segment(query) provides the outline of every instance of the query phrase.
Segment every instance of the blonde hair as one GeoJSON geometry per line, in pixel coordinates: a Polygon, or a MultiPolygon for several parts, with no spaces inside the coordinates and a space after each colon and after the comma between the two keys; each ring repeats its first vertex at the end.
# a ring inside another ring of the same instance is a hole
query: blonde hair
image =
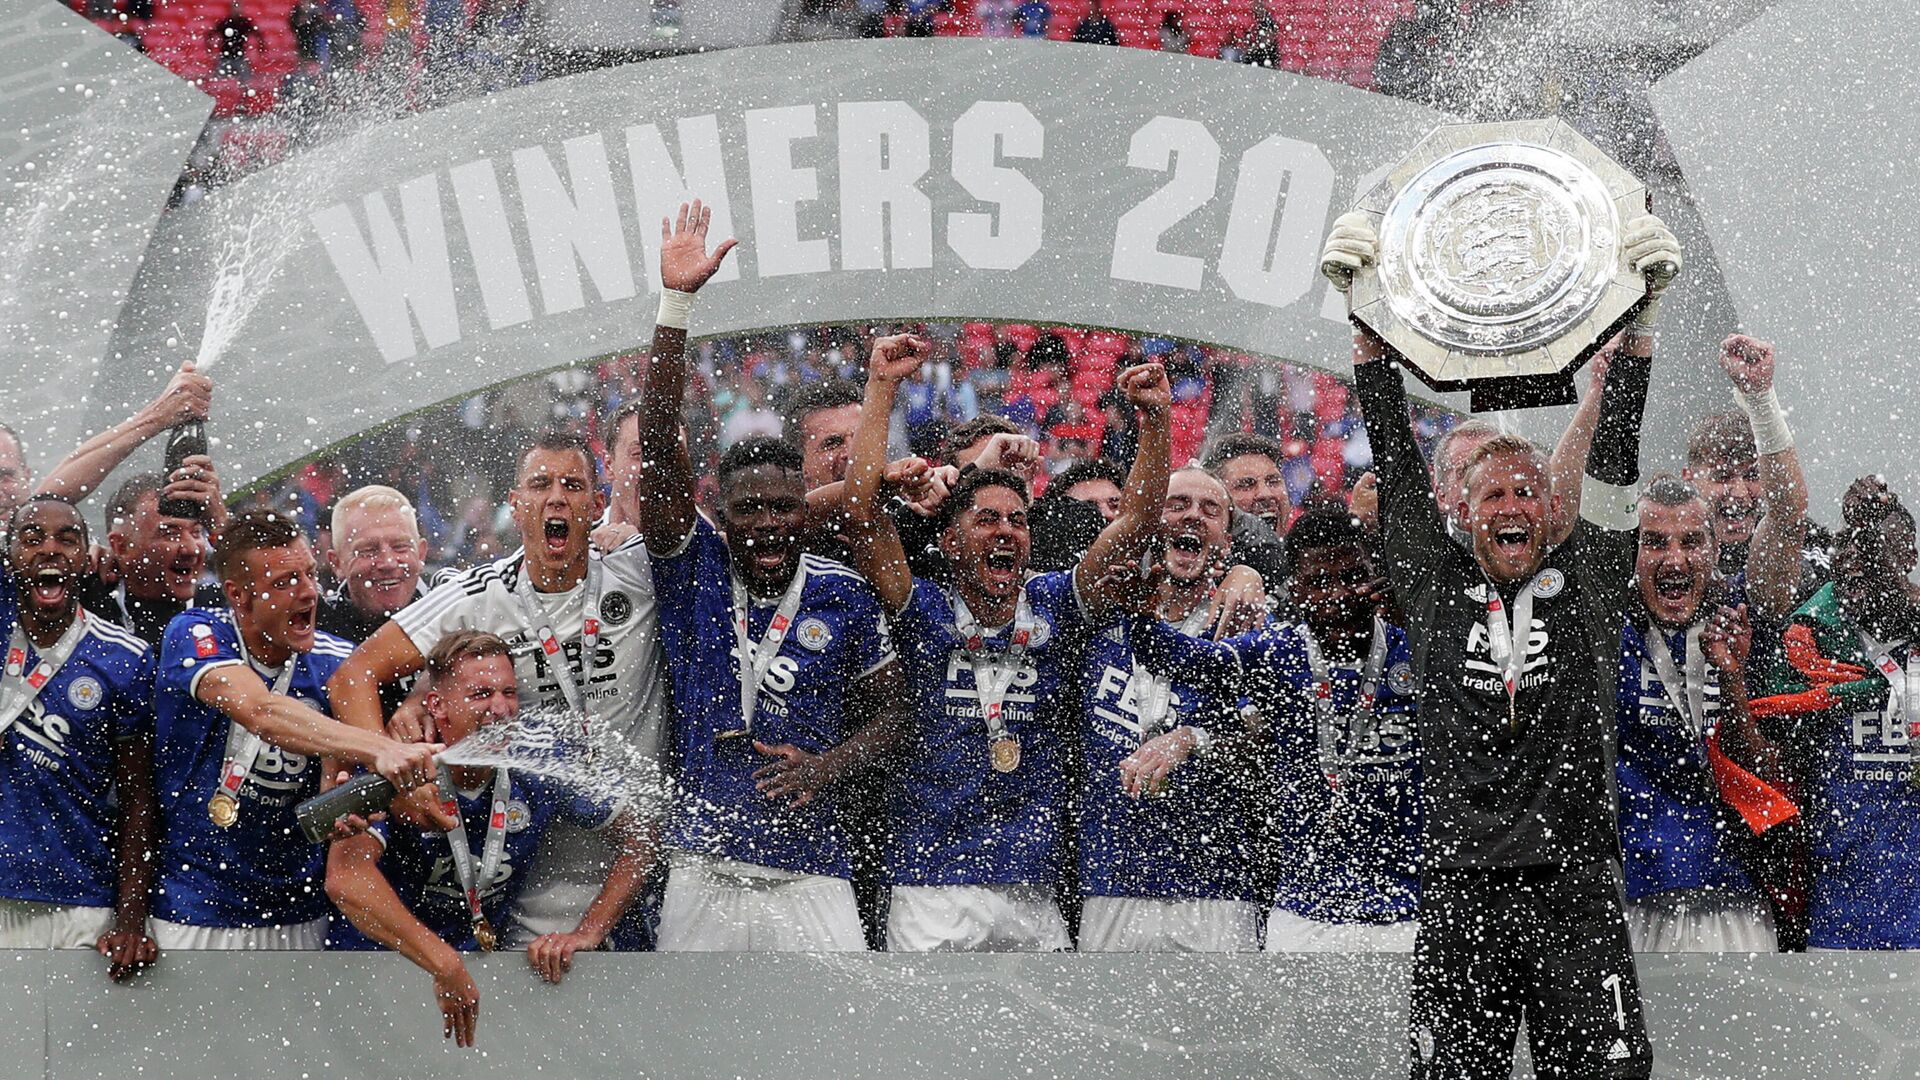
{"type": "Polygon", "coordinates": [[[339,499],[333,507],[329,520],[329,529],[339,542],[341,523],[356,511],[405,510],[417,536],[419,528],[415,509],[405,495],[396,489],[383,485],[367,485],[354,490],[339,499]]]}
{"type": "Polygon", "coordinates": [[[1502,454],[1518,454],[1526,456],[1541,472],[1543,476],[1548,476],[1548,461],[1540,450],[1529,440],[1517,434],[1499,433],[1472,449],[1462,463],[1458,473],[1458,484],[1462,491],[1469,487],[1474,470],[1492,457],[1502,454]]]}

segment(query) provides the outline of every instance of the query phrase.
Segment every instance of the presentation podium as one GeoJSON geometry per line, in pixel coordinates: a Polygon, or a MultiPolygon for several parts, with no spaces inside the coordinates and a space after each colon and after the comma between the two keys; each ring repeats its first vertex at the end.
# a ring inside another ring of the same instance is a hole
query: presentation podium
{"type": "MultiPolygon", "coordinates": [[[[131,986],[110,985],[102,959],[88,952],[0,952],[0,1078],[459,1077],[778,1078],[1159,1078],[1163,1079],[1404,1077],[1407,958],[1345,955],[1228,956],[583,954],[563,986],[542,985],[519,953],[470,958],[481,997],[477,1048],[463,1051],[442,1040],[427,976],[394,954],[173,953],[131,986]]],[[[1911,1079],[1920,1069],[1920,956],[1883,954],[1646,957],[1639,962],[1659,1077],[1911,1079]]]]}

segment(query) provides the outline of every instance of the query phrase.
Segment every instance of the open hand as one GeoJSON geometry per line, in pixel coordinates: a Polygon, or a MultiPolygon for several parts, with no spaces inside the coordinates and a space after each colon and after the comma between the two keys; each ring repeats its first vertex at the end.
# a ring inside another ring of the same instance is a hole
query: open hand
{"type": "Polygon", "coordinates": [[[479,996],[477,986],[456,954],[451,967],[435,973],[433,982],[436,1002],[443,1015],[443,1037],[453,1039],[459,1047],[468,1048],[474,1046],[479,996]]]}
{"type": "Polygon", "coordinates": [[[696,199],[689,204],[681,204],[676,219],[663,218],[660,260],[661,283],[665,289],[687,293],[697,292],[718,270],[725,257],[736,245],[737,241],[731,238],[721,241],[710,254],[707,250],[706,241],[712,215],[711,209],[696,199]]]}

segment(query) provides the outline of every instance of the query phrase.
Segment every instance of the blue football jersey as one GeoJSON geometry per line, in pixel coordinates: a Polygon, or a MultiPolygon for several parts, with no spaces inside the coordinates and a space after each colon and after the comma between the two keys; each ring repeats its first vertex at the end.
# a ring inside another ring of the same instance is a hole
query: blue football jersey
{"type": "MultiPolygon", "coordinates": [[[[701,519],[682,553],[653,561],[661,636],[676,708],[671,742],[678,787],[668,842],[685,850],[786,870],[850,878],[848,845],[829,798],[795,809],[767,800],[755,787],[753,772],[773,760],[755,751],[744,737],[716,741],[717,734],[741,728],[740,656],[734,633],[730,563],[724,539],[701,519]]],[[[871,585],[841,562],[804,554],[801,601],[758,692],[751,738],[772,745],[788,744],[815,754],[837,745],[870,718],[848,714],[853,686],[895,660],[893,646],[881,605],[871,585]]],[[[747,633],[758,646],[780,604],[750,602],[747,633]]]]}
{"type": "MultiPolygon", "coordinates": [[[[151,663],[145,643],[106,619],[90,614],[74,651],[6,732],[0,755],[0,897],[23,901],[103,907],[115,904],[117,812],[112,801],[117,769],[116,743],[150,728],[151,663]]],[[[10,575],[0,575],[0,649],[13,633],[13,579],[10,575]]],[[[25,669],[30,672],[40,659],[30,645],[25,669]]]]}
{"type": "MultiPolygon", "coordinates": [[[[1623,628],[1617,708],[1619,746],[1617,763],[1626,890],[1630,900],[1667,890],[1712,887],[1752,888],[1746,873],[1725,841],[1727,824],[1737,824],[1737,816],[1722,809],[1706,754],[1706,730],[1698,730],[1675,706],[1646,653],[1642,629],[1630,623],[1623,628]]],[[[1718,671],[1707,665],[1703,699],[1709,726],[1721,708],[1718,671]]],[[[1665,634],[1670,653],[1677,661],[1685,655],[1685,631],[1665,634]]]]}
{"type": "MultiPolygon", "coordinates": [[[[949,591],[936,583],[917,579],[907,607],[894,621],[914,703],[914,730],[889,797],[893,829],[887,866],[893,883],[911,886],[1054,883],[1059,874],[1060,818],[1065,785],[1058,734],[1038,719],[1036,705],[1058,697],[1066,677],[1077,673],[1071,662],[1086,624],[1069,571],[1031,577],[1024,586],[1035,622],[1033,634],[1003,702],[1007,731],[1021,743],[1018,768],[1000,773],[990,765],[988,734],[971,660],[957,629],[949,591]]],[[[1011,645],[1011,624],[986,637],[984,652],[1001,653],[1011,645]]]]}
{"type": "Polygon", "coordinates": [[[1415,724],[1417,687],[1406,637],[1399,628],[1386,627],[1386,653],[1374,708],[1358,709],[1364,664],[1327,658],[1331,708],[1321,711],[1301,627],[1279,621],[1219,644],[1183,637],[1157,621],[1135,618],[1135,650],[1147,666],[1206,684],[1235,678],[1264,719],[1276,750],[1275,794],[1269,830],[1278,869],[1274,906],[1323,922],[1383,924],[1415,917],[1421,847],[1420,760],[1415,724]]]}
{"type": "MultiPolygon", "coordinates": [[[[316,919],[328,911],[322,886],[324,847],[307,842],[293,818],[293,806],[319,792],[320,760],[264,744],[241,790],[239,821],[231,828],[219,828],[209,819],[208,802],[219,786],[230,724],[226,716],[193,697],[201,675],[219,667],[242,664],[232,615],[227,610],[192,608],[170,622],[155,666],[155,770],[160,822],[160,872],[151,913],[168,921],[208,927],[246,927],[291,924],[316,919]]],[[[319,632],[314,649],[291,659],[296,666],[287,694],[322,712],[328,711],[326,683],[353,648],[348,642],[319,632]]],[[[256,670],[270,687],[275,673],[256,670]]]]}
{"type": "Polygon", "coordinates": [[[1186,724],[1227,735],[1238,722],[1236,690],[1228,684],[1173,682],[1167,717],[1145,733],[1137,687],[1132,682],[1134,655],[1126,620],[1120,620],[1091,636],[1082,663],[1084,767],[1079,818],[1080,890],[1086,896],[1255,900],[1253,811],[1244,777],[1199,757],[1173,771],[1163,794],[1135,799],[1121,790],[1119,765],[1147,739],[1186,724]]]}
{"type": "MultiPolygon", "coordinates": [[[[618,807],[573,794],[543,777],[512,771],[505,823],[506,837],[501,860],[489,881],[479,883],[482,909],[491,926],[503,932],[511,923],[511,911],[527,878],[526,871],[550,825],[561,820],[593,831],[604,827],[618,814],[618,807]]],[[[370,825],[370,832],[385,844],[379,867],[399,897],[423,924],[458,949],[470,951],[478,948],[446,833],[422,830],[390,819],[370,825]]],[[[491,812],[493,784],[491,776],[476,790],[454,792],[465,829],[476,875],[479,871],[491,812]]],[[[380,947],[344,918],[335,918],[327,947],[336,950],[374,949],[380,947]]]]}

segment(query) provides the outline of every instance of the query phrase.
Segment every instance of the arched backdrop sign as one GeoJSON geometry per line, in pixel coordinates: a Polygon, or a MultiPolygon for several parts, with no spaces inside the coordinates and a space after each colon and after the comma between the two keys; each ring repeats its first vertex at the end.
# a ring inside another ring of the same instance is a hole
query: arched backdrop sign
{"type": "MultiPolygon", "coordinates": [[[[799,324],[934,318],[1053,322],[1167,335],[1346,371],[1350,346],[1342,299],[1315,273],[1318,247],[1332,218],[1445,116],[1403,101],[1292,74],[1138,50],[1023,41],[902,40],[756,47],[636,64],[556,79],[375,126],[304,152],[164,220],[151,244],[90,401],[96,431],[141,403],[206,336],[231,335],[214,356],[221,397],[213,428],[230,488],[247,483],[400,416],[505,380],[644,345],[652,322],[660,216],[691,194],[714,203],[716,231],[743,243],[693,315],[696,337],[799,324]],[[208,320],[209,304],[247,317],[208,320]]],[[[1527,417],[1525,430],[1551,438],[1559,413],[1527,417]]]]}
{"type": "Polygon", "coordinates": [[[415,409],[524,374],[644,344],[652,322],[660,215],[691,194],[714,202],[716,233],[738,235],[743,245],[695,310],[695,336],[808,323],[959,317],[1060,322],[1164,334],[1291,358],[1341,357],[1347,347],[1342,312],[1313,265],[1324,230],[1367,173],[1393,161],[1443,117],[1423,108],[1317,80],[1185,57],[1039,42],[885,41],[748,48],[618,67],[529,86],[386,124],[308,151],[167,218],[154,238],[93,399],[96,426],[125,414],[195,347],[223,272],[228,299],[252,308],[214,364],[221,391],[215,427],[230,485],[243,483],[415,409]]]}

